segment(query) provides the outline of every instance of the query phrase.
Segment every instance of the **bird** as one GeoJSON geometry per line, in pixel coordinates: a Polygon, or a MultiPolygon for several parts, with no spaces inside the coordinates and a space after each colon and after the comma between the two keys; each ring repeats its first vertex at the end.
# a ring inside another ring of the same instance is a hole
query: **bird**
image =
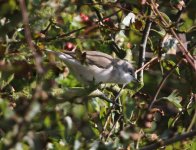
{"type": "Polygon", "coordinates": [[[111,55],[98,51],[63,51],[65,52],[54,51],[50,49],[45,49],[47,53],[53,54],[60,59],[66,64],[70,71],[75,77],[78,81],[86,85],[92,84],[92,83],[96,85],[104,83],[113,83],[117,84],[126,85],[132,81],[138,81],[135,77],[134,68],[132,64],[126,60],[112,57],[111,55]]]}

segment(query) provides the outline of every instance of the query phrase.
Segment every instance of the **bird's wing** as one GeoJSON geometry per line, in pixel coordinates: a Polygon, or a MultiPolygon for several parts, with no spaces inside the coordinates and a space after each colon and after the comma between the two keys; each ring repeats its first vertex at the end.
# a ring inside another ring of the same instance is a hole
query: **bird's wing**
{"type": "Polygon", "coordinates": [[[49,49],[45,49],[45,51],[56,56],[61,59],[65,61],[66,62],[74,60],[73,59],[74,52],[70,53],[71,54],[66,54],[62,52],[54,51],[49,49]]]}
{"type": "MultiPolygon", "coordinates": [[[[112,62],[113,58],[113,57],[105,53],[97,51],[82,51],[82,55],[85,55],[83,56],[82,56],[84,60],[84,63],[91,65],[95,65],[101,68],[106,68],[110,66],[112,62]]],[[[68,59],[75,59],[79,61],[80,61],[80,58],[76,58],[78,57],[76,53],[77,52],[71,51],[58,52],[47,49],[46,50],[47,52],[52,53],[56,55],[60,58],[66,61],[68,59]]]]}
{"type": "Polygon", "coordinates": [[[86,59],[87,63],[91,65],[92,64],[99,66],[97,67],[105,68],[109,67],[111,65],[113,58],[113,57],[107,54],[101,52],[95,51],[87,51],[83,52],[86,53],[86,59]]]}

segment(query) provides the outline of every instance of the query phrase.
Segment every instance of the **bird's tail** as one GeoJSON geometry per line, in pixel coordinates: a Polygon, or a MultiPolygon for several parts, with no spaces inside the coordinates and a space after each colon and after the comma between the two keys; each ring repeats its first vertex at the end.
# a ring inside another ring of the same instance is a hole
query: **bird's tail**
{"type": "Polygon", "coordinates": [[[52,54],[56,56],[62,60],[66,63],[71,63],[72,62],[73,64],[74,60],[73,57],[71,57],[73,56],[67,53],[60,52],[51,50],[49,49],[45,49],[46,52],[50,54],[52,54]]]}

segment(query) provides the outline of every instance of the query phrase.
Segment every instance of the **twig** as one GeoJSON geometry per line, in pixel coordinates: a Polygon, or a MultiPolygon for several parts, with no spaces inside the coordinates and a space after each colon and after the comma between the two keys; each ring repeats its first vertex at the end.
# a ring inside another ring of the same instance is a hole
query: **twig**
{"type": "MultiPolygon", "coordinates": [[[[140,45],[139,56],[139,61],[138,68],[142,68],[144,64],[145,60],[145,55],[147,42],[151,27],[152,23],[149,17],[146,22],[146,23],[143,33],[142,40],[140,45]]],[[[138,76],[138,80],[143,83],[143,69],[139,72],[138,76]]],[[[151,10],[149,6],[148,15],[150,16],[151,14],[151,10]]]]}
{"type": "Polygon", "coordinates": [[[191,130],[195,124],[196,120],[196,108],[194,114],[194,115],[188,128],[187,131],[191,131],[191,130]]]}
{"type": "Polygon", "coordinates": [[[26,7],[25,2],[24,0],[19,0],[19,2],[22,14],[23,21],[25,33],[25,38],[26,36],[27,43],[29,47],[32,52],[35,59],[35,63],[36,69],[38,73],[43,73],[43,69],[41,65],[41,56],[37,53],[33,44],[31,34],[29,25],[29,21],[26,7]]]}
{"type": "Polygon", "coordinates": [[[112,104],[120,107],[120,103],[119,105],[115,100],[110,100],[104,93],[97,89],[97,90],[94,91],[87,96],[90,97],[98,97],[108,102],[108,103],[112,103],[112,104]]]}
{"type": "Polygon", "coordinates": [[[84,26],[78,29],[74,30],[73,30],[69,32],[64,34],[58,35],[54,37],[42,39],[39,40],[42,41],[46,42],[50,41],[61,38],[68,36],[69,36],[74,33],[87,28],[88,27],[90,26],[84,26]]]}
{"type": "Polygon", "coordinates": [[[49,23],[47,26],[44,30],[41,31],[41,33],[46,34],[46,33],[49,29],[53,23],[51,19],[49,23]]]}
{"type": "MultiPolygon", "coordinates": [[[[180,20],[180,18],[183,12],[185,11],[186,7],[184,7],[182,9],[178,11],[178,14],[177,12],[175,19],[174,20],[177,24],[180,20]]],[[[184,0],[185,4],[185,6],[187,6],[190,2],[192,0],[184,0]]]]}
{"type": "MultiPolygon", "coordinates": [[[[123,59],[125,57],[126,53],[126,52],[123,51],[116,43],[111,34],[108,34],[108,36],[112,42],[110,43],[113,48],[114,51],[119,58],[123,59]]],[[[93,12],[94,10],[97,15],[99,21],[97,22],[101,22],[105,19],[102,17],[102,15],[97,8],[93,7],[93,12]]]]}
{"type": "MultiPolygon", "coordinates": [[[[196,107],[195,110],[193,117],[189,126],[187,130],[187,132],[191,131],[191,130],[193,127],[195,123],[196,119],[196,107]]],[[[196,102],[196,94],[193,94],[193,97],[196,102]]]]}
{"type": "Polygon", "coordinates": [[[114,123],[111,129],[106,138],[106,142],[110,136],[111,135],[113,130],[118,122],[123,116],[121,114],[116,121],[114,123]]]}
{"type": "Polygon", "coordinates": [[[148,145],[144,147],[139,149],[140,150],[149,150],[156,149],[172,144],[176,142],[184,140],[188,138],[194,138],[192,137],[196,136],[196,130],[193,130],[193,131],[179,135],[177,135],[171,138],[166,140],[162,140],[156,143],[149,145],[148,145]]]}
{"type": "MultiPolygon", "coordinates": [[[[73,30],[69,32],[59,35],[58,35],[54,37],[42,39],[39,40],[41,41],[48,42],[54,40],[65,37],[70,36],[72,34],[88,28],[92,28],[90,29],[95,28],[96,28],[100,25],[96,24],[100,21],[95,21],[93,25],[92,26],[86,25],[78,29],[73,30]]],[[[103,17],[101,21],[102,21],[107,18],[111,17],[116,14],[120,12],[122,10],[117,10],[117,11],[105,17],[103,17]]]]}
{"type": "MultiPolygon", "coordinates": [[[[186,59],[192,67],[196,73],[196,64],[195,60],[189,52],[185,47],[184,45],[176,33],[173,28],[170,27],[169,30],[173,36],[177,39],[181,47],[180,49],[179,47],[179,49],[185,57],[186,59]]],[[[167,28],[170,26],[169,24],[164,18],[157,8],[156,3],[155,5],[154,0],[151,0],[150,2],[154,13],[159,16],[162,24],[167,28]]]]}
{"type": "Polygon", "coordinates": [[[158,95],[160,92],[160,91],[162,88],[164,84],[167,79],[172,73],[176,68],[177,67],[178,67],[180,63],[181,63],[183,59],[181,59],[174,67],[167,72],[166,73],[163,77],[159,85],[155,95],[149,107],[149,111],[151,109],[156,100],[158,95]]]}
{"type": "Polygon", "coordinates": [[[184,45],[174,30],[175,29],[170,29],[170,30],[173,35],[178,41],[181,47],[181,48],[178,49],[181,50],[182,54],[186,56],[185,57],[190,64],[193,68],[196,73],[196,64],[195,60],[189,52],[185,47],[184,45]]]}
{"type": "Polygon", "coordinates": [[[121,92],[124,88],[126,85],[127,84],[123,84],[123,85],[120,89],[116,96],[115,97],[114,101],[115,103],[120,96],[121,94],[121,92]]]}
{"type": "Polygon", "coordinates": [[[145,64],[140,68],[135,71],[135,73],[137,73],[141,71],[142,70],[143,70],[150,65],[150,64],[158,59],[157,55],[156,57],[153,58],[145,64]]]}
{"type": "Polygon", "coordinates": [[[103,127],[103,128],[100,139],[102,140],[104,137],[104,133],[108,124],[108,123],[110,119],[110,114],[111,114],[113,109],[115,108],[111,107],[110,107],[106,115],[105,114],[105,118],[107,118],[103,127]]]}
{"type": "Polygon", "coordinates": [[[115,110],[116,106],[120,107],[121,105],[122,104],[118,104],[117,101],[117,100],[119,97],[118,95],[119,95],[120,92],[121,94],[121,90],[122,91],[124,87],[123,86],[120,90],[118,89],[113,89],[112,93],[116,93],[114,94],[116,95],[115,98],[114,102],[116,102],[109,108],[105,118],[107,118],[102,131],[101,135],[101,139],[103,139],[104,133],[106,129],[108,122],[110,118],[110,116],[113,110],[115,110]],[[118,97],[118,98],[117,98],[117,95],[118,97]]]}
{"type": "MultiPolygon", "coordinates": [[[[183,107],[181,111],[178,112],[176,116],[175,116],[170,124],[171,124],[173,127],[175,123],[180,117],[180,116],[184,114],[188,111],[194,107],[192,107],[189,105],[193,103],[192,102],[193,96],[191,96],[191,97],[188,104],[185,104],[187,105],[183,107]]],[[[188,130],[189,128],[188,126],[188,128],[186,132],[189,132],[191,130],[188,130]]],[[[191,126],[191,122],[190,125],[189,126],[191,126]]],[[[192,118],[192,120],[193,120],[193,119],[192,118]]]]}
{"type": "Polygon", "coordinates": [[[130,12],[130,9],[124,8],[118,5],[115,5],[110,2],[106,3],[98,2],[96,3],[84,3],[81,5],[87,5],[91,6],[94,5],[98,5],[107,6],[113,8],[119,8],[121,10],[125,11],[130,12]]]}

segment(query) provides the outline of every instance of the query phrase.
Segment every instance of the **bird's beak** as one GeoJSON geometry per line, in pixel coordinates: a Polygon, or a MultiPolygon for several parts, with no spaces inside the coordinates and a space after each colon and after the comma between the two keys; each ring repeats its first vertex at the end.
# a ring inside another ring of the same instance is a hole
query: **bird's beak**
{"type": "Polygon", "coordinates": [[[133,77],[133,81],[139,83],[140,82],[137,78],[133,77]]]}
{"type": "Polygon", "coordinates": [[[140,83],[138,82],[140,82],[137,78],[137,77],[136,73],[133,77],[134,82],[140,83]]]}

